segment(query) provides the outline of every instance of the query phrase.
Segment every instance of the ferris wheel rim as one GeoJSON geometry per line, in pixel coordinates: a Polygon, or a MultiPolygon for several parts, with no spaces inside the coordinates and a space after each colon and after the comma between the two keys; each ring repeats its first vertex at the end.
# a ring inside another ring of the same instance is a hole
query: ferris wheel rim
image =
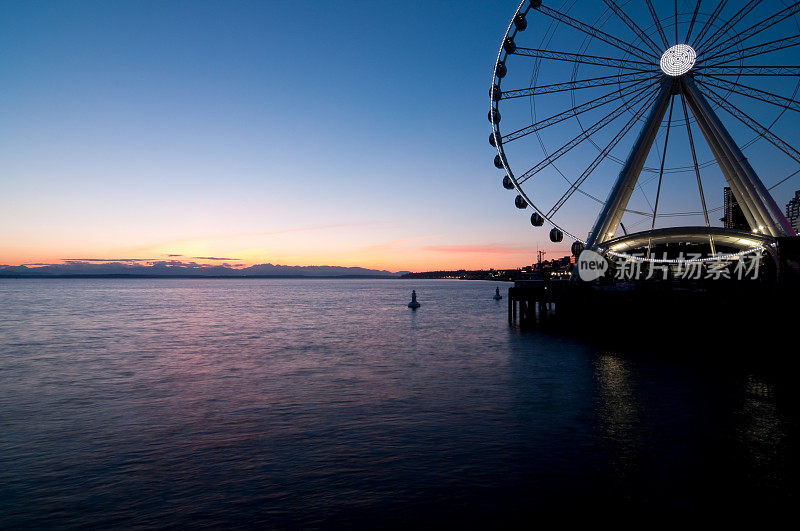
{"type": "MultiPolygon", "coordinates": [[[[547,212],[533,201],[522,185],[518,175],[516,175],[508,161],[504,146],[504,138],[500,130],[499,120],[493,121],[490,117],[492,135],[499,160],[502,164],[502,168],[513,184],[513,187],[524,201],[526,205],[530,205],[536,213],[538,213],[550,226],[580,243],[586,246],[587,240],[579,237],[570,230],[566,229],[563,225],[554,219],[555,212],[547,212]]],[[[495,87],[499,86],[501,78],[505,75],[499,76],[498,73],[500,67],[506,68],[506,59],[515,53],[506,51],[505,44],[510,39],[514,39],[519,31],[526,29],[519,30],[515,23],[516,18],[521,14],[526,15],[530,11],[539,7],[532,4],[540,4],[542,3],[529,0],[522,0],[518,5],[506,29],[495,61],[491,79],[490,100],[490,113],[497,112],[499,118],[500,98],[494,95],[495,87]]],[[[729,25],[732,19],[729,19],[726,23],[718,27],[711,27],[710,31],[703,27],[704,32],[708,32],[708,35],[702,35],[698,42],[713,42],[720,39],[724,42],[730,40],[725,32],[730,30],[736,25],[733,24],[723,32],[722,29],[729,25]]],[[[678,212],[674,213],[662,213],[662,217],[678,216],[683,215],[693,215],[696,213],[690,212],[678,212]]],[[[789,109],[784,107],[767,129],[771,129],[784,114],[789,109]]],[[[580,183],[575,189],[585,195],[602,204],[605,203],[580,189],[580,183]]],[[[772,186],[770,190],[778,186],[799,172],[795,172],[772,186]]],[[[722,207],[716,207],[712,209],[707,209],[704,204],[704,210],[707,216],[708,212],[712,212],[720,209],[722,207]]],[[[800,87],[800,81],[799,79],[792,97],[794,97],[800,87]]],[[[731,62],[739,61],[740,63],[747,57],[741,57],[738,59],[731,60],[731,62]]],[[[757,136],[751,141],[745,144],[746,146],[762,137],[757,136]]],[[[675,18],[677,35],[678,14],[676,10],[675,18]]],[[[645,109],[650,105],[649,98],[644,98],[647,103],[644,107],[645,109]]],[[[569,182],[570,182],[558,168],[555,169],[569,182]]],[[[590,41],[594,37],[586,35],[585,39],[590,41]]],[[[607,77],[611,78],[618,78],[621,74],[610,76],[607,77]]],[[[636,104],[629,105],[634,108],[642,100],[638,100],[636,104]]],[[[752,248],[753,251],[763,248],[762,246],[752,248]]],[[[537,88],[535,84],[531,82],[531,89],[537,88]]],[[[647,86],[642,91],[646,91],[653,86],[647,86]]],[[[796,22],[796,12],[788,16],[794,16],[796,22]]],[[[634,211],[633,213],[646,215],[647,214],[634,211]]],[[[696,6],[695,18],[697,15],[698,3],[696,6]]],[[[598,18],[602,18],[608,10],[608,9],[598,18]]],[[[648,55],[655,56],[652,53],[644,52],[648,55]]],[[[680,75],[688,73],[688,68],[686,72],[681,72],[680,75]]],[[[574,88],[572,92],[573,101],[574,103],[574,88]]],[[[574,73],[571,79],[573,82],[575,77],[574,73]]],[[[694,166],[691,169],[686,171],[696,170],[694,166]]],[[[548,27],[545,37],[550,31],[548,27]]],[[[638,84],[635,82],[627,87],[638,84]]],[[[625,212],[631,212],[627,207],[625,212]]],[[[713,58],[719,56],[720,54],[710,57],[713,58]]],[[[581,125],[581,128],[585,133],[585,129],[581,125]]],[[[638,53],[636,57],[642,57],[638,53]]],[[[725,90],[722,86],[718,88],[725,90]]],[[[695,66],[693,63],[690,68],[695,66]]],[[[691,23],[694,24],[694,18],[691,23]]],[[[643,75],[647,72],[641,72],[643,75]]],[[[577,117],[580,124],[580,118],[577,117]]],[[[665,172],[662,168],[662,174],[665,172]]],[[[740,76],[735,79],[739,80],[740,76]]],[[[536,131],[537,136],[540,134],[536,131]]],[[[689,31],[691,34],[691,26],[689,31]]],[[[641,79],[638,83],[642,83],[641,79]]],[[[696,162],[695,166],[699,166],[696,162]]]]}

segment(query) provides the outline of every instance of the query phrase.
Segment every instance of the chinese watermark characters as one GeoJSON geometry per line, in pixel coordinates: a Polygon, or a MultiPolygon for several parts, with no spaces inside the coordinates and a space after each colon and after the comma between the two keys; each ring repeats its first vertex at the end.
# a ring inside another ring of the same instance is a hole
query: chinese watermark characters
{"type": "Polygon", "coordinates": [[[758,280],[762,261],[762,253],[758,251],[733,255],[724,255],[704,256],[699,253],[680,253],[677,257],[669,258],[665,252],[661,258],[652,255],[650,260],[642,253],[627,255],[614,255],[609,259],[593,251],[585,250],[578,259],[576,271],[582,280],[591,281],[605,277],[623,281],[646,280],[650,281],[667,280],[706,281],[727,280],[758,280]]]}

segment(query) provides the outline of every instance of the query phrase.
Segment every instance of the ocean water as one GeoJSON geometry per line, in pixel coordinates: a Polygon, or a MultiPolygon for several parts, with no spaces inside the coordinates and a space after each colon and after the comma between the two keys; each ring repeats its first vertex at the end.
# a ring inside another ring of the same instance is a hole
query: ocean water
{"type": "Polygon", "coordinates": [[[505,301],[492,301],[495,283],[447,281],[248,279],[2,279],[0,289],[0,527],[108,528],[197,526],[222,527],[431,527],[534,522],[547,512],[570,515],[744,511],[769,514],[792,507],[798,498],[798,400],[795,375],[696,353],[649,355],[645,346],[629,349],[621,332],[619,350],[598,347],[571,336],[509,328],[505,301]],[[414,312],[405,306],[416,288],[422,307],[414,312]]]}

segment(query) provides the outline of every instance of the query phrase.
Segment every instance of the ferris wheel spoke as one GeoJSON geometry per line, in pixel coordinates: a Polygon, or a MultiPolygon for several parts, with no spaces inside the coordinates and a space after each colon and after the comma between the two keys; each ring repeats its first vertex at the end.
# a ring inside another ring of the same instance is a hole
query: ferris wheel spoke
{"type": "Polygon", "coordinates": [[[713,27],[714,23],[718,17],[728,0],[722,0],[717,6],[709,18],[706,22],[702,27],[699,34],[697,36],[695,42],[701,42],[704,38],[707,33],[713,27]]]}
{"type": "Polygon", "coordinates": [[[663,28],[651,0],[646,0],[647,6],[654,21],[659,33],[661,37],[665,48],[669,47],[669,43],[663,28]]]}
{"type": "Polygon", "coordinates": [[[709,66],[718,66],[723,64],[750,58],[772,52],[800,45],[800,35],[793,37],[778,39],[764,43],[747,47],[740,50],[725,53],[721,53],[704,59],[704,63],[708,63],[709,66]],[[715,58],[718,61],[712,63],[715,58]]]}
{"type": "MultiPolygon", "coordinates": [[[[646,72],[633,72],[627,73],[559,83],[502,91],[501,100],[538,95],[583,89],[588,88],[608,86],[614,86],[620,83],[628,83],[627,79],[650,74],[646,72]]],[[[641,78],[642,81],[653,78],[652,74],[647,78],[641,78]]]]}
{"type": "MultiPolygon", "coordinates": [[[[546,216],[549,218],[556,214],[561,207],[563,207],[576,191],[581,191],[580,187],[589,177],[593,172],[608,156],[616,146],[642,116],[652,103],[654,97],[652,96],[645,101],[617,134],[612,139],[581,175],[572,183],[570,187],[554,205],[553,205],[546,216]]],[[[634,212],[649,217],[650,213],[638,212],[634,212]]]]}
{"type": "Polygon", "coordinates": [[[617,68],[634,71],[645,72],[650,72],[654,71],[653,63],[648,62],[628,60],[581,54],[548,50],[519,47],[514,51],[513,55],[525,56],[540,59],[550,59],[559,61],[572,62],[617,68]]]}
{"type": "MultiPolygon", "coordinates": [[[[699,194],[701,201],[706,226],[709,227],[710,223],[700,172],[697,156],[686,103],[685,98],[682,94],[681,99],[686,130],[691,152],[693,164],[698,186],[699,194]]],[[[711,240],[712,246],[713,244],[713,240],[711,240]]]]}
{"type": "Polygon", "coordinates": [[[628,15],[612,0],[603,0],[604,2],[617,16],[627,26],[647,45],[657,54],[661,52],[658,46],[628,15]]]}
{"type": "Polygon", "coordinates": [[[650,208],[650,212],[644,214],[648,219],[653,215],[653,206],[646,194],[640,181],[637,180],[636,187],[640,193],[647,203],[648,207],[650,208]]]}
{"type": "Polygon", "coordinates": [[[800,11],[800,1],[795,3],[774,14],[742,31],[735,34],[722,41],[717,42],[711,51],[715,50],[724,49],[732,45],[736,42],[741,43],[750,38],[775,25],[800,11]]]}
{"type": "Polygon", "coordinates": [[[632,83],[624,89],[631,89],[624,92],[612,92],[580,105],[544,119],[525,127],[507,134],[502,139],[503,143],[508,143],[571,118],[620,100],[640,93],[648,88],[640,86],[645,80],[632,83]]]}
{"type": "Polygon", "coordinates": [[[684,41],[688,43],[693,30],[702,0],[698,0],[695,6],[688,30],[684,41]]]}
{"type": "MultiPolygon", "coordinates": [[[[659,218],[670,218],[681,217],[696,216],[704,213],[701,211],[688,211],[686,212],[677,212],[663,213],[659,215],[659,218]]],[[[712,213],[723,210],[722,206],[707,210],[710,213],[712,213]]],[[[648,214],[649,218],[652,214],[648,214]]]]}
{"type": "Polygon", "coordinates": [[[674,0],[674,24],[675,38],[675,42],[676,46],[679,43],[678,30],[679,29],[678,24],[678,0],[674,0]]]}
{"type": "Polygon", "coordinates": [[[727,90],[758,100],[775,105],[782,108],[800,112],[800,101],[784,97],[776,94],[739,83],[725,80],[714,76],[703,76],[702,78],[695,81],[701,84],[710,85],[723,90],[727,90]]]}
{"type": "Polygon", "coordinates": [[[798,169],[783,179],[768,188],[768,191],[770,191],[782,184],[791,178],[799,174],[800,174],[800,169],[798,169]]]}
{"type": "Polygon", "coordinates": [[[654,229],[656,220],[660,195],[668,146],[671,127],[672,117],[674,105],[674,95],[670,101],[670,106],[665,139],[658,181],[657,193],[653,210],[652,222],[651,229],[654,229]]]}
{"type": "Polygon", "coordinates": [[[761,66],[706,66],[698,65],[696,68],[698,72],[703,75],[726,76],[763,76],[767,77],[782,76],[800,76],[800,67],[796,66],[769,66],[765,65],[761,66]]]}
{"type": "Polygon", "coordinates": [[[542,13],[550,17],[585,33],[625,52],[638,57],[643,60],[658,59],[656,55],[636,48],[627,43],[600,30],[577,20],[567,15],[543,5],[537,9],[542,13]]]}
{"type": "Polygon", "coordinates": [[[598,121],[541,161],[518,177],[516,183],[523,183],[535,175],[586,140],[598,131],[611,123],[621,116],[629,108],[636,105],[648,96],[647,89],[652,87],[646,87],[637,94],[637,99],[632,103],[625,102],[610,112],[598,121]]]}
{"type": "Polygon", "coordinates": [[[708,95],[711,100],[748,127],[771,143],[788,156],[798,162],[800,162],[800,153],[793,147],[773,133],[766,127],[737,107],[731,104],[715,91],[706,84],[704,93],[708,95]]]}
{"type": "Polygon", "coordinates": [[[712,44],[725,35],[725,33],[731,29],[761,3],[762,0],[755,0],[749,2],[743,7],[732,17],[712,34],[707,37],[704,41],[697,44],[698,49],[711,48],[712,44]]]}

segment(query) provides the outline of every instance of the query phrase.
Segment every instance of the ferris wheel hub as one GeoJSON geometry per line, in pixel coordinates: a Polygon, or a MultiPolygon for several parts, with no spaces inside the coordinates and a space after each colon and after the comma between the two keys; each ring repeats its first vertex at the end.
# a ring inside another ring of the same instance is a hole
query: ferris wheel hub
{"type": "Polygon", "coordinates": [[[678,44],[667,49],[661,57],[660,62],[660,67],[664,74],[673,77],[677,77],[685,74],[691,70],[695,63],[697,55],[694,49],[690,46],[683,44],[678,44]]]}

